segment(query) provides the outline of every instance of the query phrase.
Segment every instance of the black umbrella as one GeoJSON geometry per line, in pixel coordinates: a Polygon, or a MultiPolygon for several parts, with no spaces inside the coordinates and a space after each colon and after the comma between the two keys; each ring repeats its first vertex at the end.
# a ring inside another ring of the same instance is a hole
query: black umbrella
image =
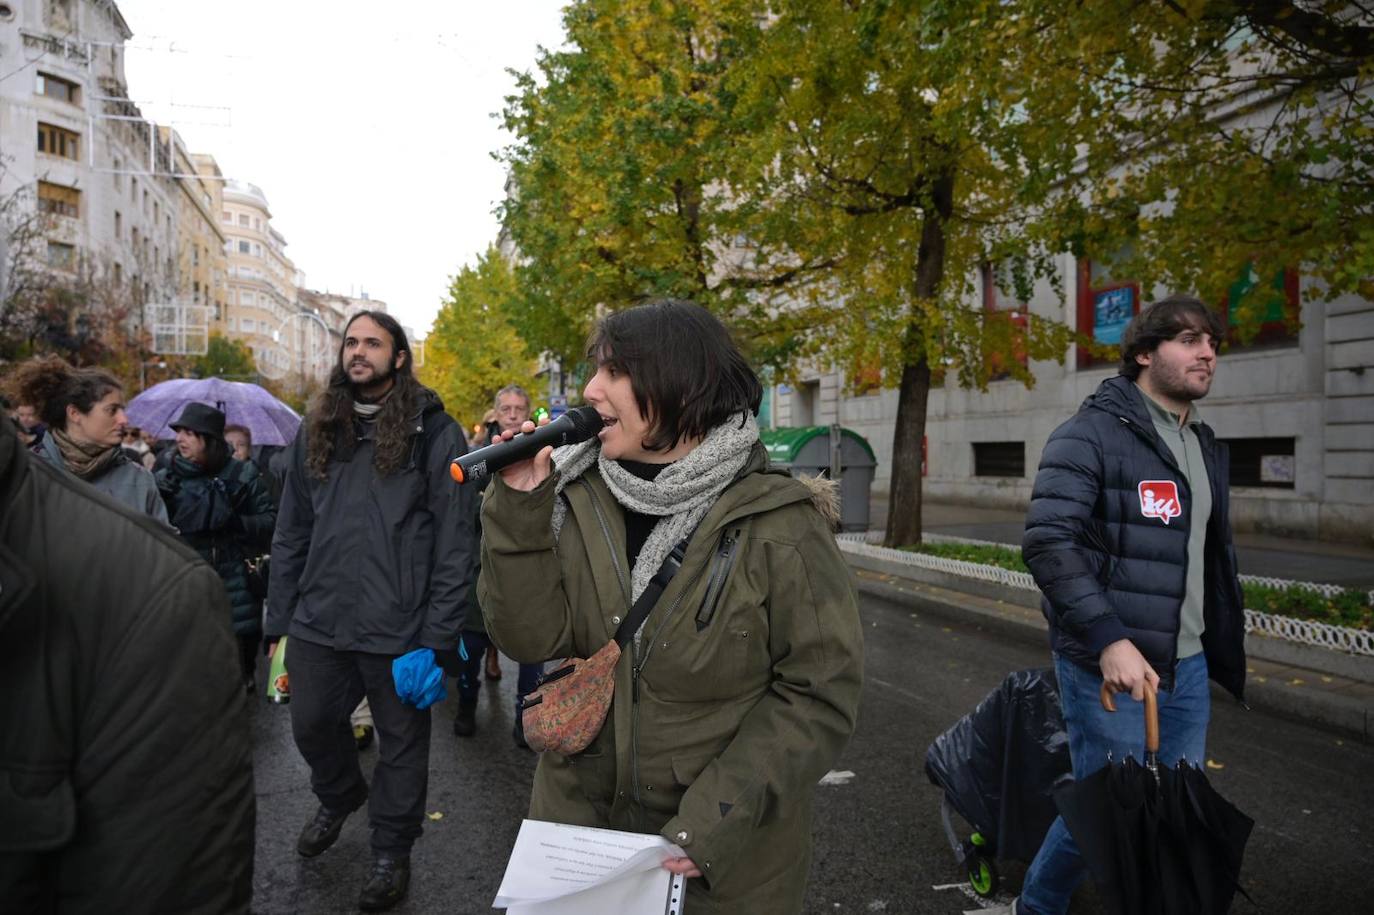
{"type": "MultiPolygon", "coordinates": [[[[1147,688],[1145,702],[1146,753],[1143,764],[1131,759],[1112,763],[1085,779],[1064,787],[1055,793],[1056,804],[1109,908],[1121,915],[1208,915],[1226,912],[1238,887],[1239,866],[1254,822],[1218,794],[1201,770],[1181,760],[1174,769],[1158,767],[1159,726],[1155,692],[1147,688]]],[[[1104,682],[1101,698],[1104,709],[1116,711],[1110,690],[1104,682]]]]}

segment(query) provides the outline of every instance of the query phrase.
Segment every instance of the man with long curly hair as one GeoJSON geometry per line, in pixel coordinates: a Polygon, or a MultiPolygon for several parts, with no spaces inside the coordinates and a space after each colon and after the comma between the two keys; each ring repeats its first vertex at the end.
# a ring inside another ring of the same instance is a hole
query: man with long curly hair
{"type": "Polygon", "coordinates": [[[312,770],[311,785],[321,804],[298,838],[298,852],[307,858],[319,855],[335,842],[348,815],[369,799],[348,715],[366,695],[379,737],[379,757],[373,775],[369,806],[373,863],[358,904],[365,911],[387,910],[403,898],[408,888],[410,847],[423,830],[431,723],[430,712],[400,702],[392,677],[392,660],[417,648],[432,648],[441,665],[456,674],[459,637],[474,578],[474,506],[469,491],[448,479],[449,461],[466,451],[461,428],[444,411],[438,396],[415,379],[406,334],[392,317],[365,310],[350,318],[328,387],[315,401],[290,449],[273,552],[264,634],[273,652],[280,637],[289,636],[292,726],[297,747],[312,770]]]}

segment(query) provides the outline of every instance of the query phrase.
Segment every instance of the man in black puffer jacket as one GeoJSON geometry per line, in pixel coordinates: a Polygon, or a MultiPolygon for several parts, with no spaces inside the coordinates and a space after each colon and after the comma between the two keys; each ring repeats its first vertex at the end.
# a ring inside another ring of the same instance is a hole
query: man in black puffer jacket
{"type": "Polygon", "coordinates": [[[24,451],[10,421],[0,417],[0,697],[0,880],[0,911],[55,913],[168,912],[247,913],[251,902],[255,809],[248,710],[240,682],[224,589],[214,571],[163,526],[24,451]]]}
{"type": "MultiPolygon", "coordinates": [[[[1224,328],[1219,315],[1198,300],[1177,295],[1151,305],[1137,315],[1123,335],[1121,375],[1106,380],[1048,440],[1034,485],[1023,544],[1023,557],[1041,589],[1068,731],[1075,778],[1081,779],[1104,766],[1109,759],[1144,758],[1143,701],[1145,690],[1157,691],[1161,727],[1160,765],[1172,766],[1179,758],[1201,765],[1210,710],[1209,675],[1241,700],[1245,673],[1243,605],[1228,515],[1229,454],[1201,418],[1195,402],[1209,392],[1224,328]],[[1117,714],[1105,713],[1098,699],[1104,682],[1121,696],[1117,714]]],[[[1040,915],[1065,912],[1085,866],[1062,821],[1057,819],[1033,863],[1013,912],[1040,915]]]]}

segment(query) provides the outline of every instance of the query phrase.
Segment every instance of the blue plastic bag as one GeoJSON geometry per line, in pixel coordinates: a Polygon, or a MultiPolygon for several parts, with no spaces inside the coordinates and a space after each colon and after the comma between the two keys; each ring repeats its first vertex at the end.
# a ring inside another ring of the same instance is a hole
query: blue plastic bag
{"type": "Polygon", "coordinates": [[[393,663],[393,678],[398,696],[404,703],[412,705],[419,709],[424,709],[447,698],[444,671],[437,666],[432,648],[419,648],[395,659],[393,663]]]}

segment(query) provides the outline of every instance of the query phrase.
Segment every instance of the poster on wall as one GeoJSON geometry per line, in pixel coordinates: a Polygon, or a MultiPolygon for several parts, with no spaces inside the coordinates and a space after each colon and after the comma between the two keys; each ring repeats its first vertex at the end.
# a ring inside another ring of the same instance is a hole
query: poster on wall
{"type": "Polygon", "coordinates": [[[1095,290],[1092,295],[1093,311],[1093,337],[1096,342],[1106,344],[1119,344],[1125,329],[1136,312],[1136,287],[1132,284],[1095,290]]]}

